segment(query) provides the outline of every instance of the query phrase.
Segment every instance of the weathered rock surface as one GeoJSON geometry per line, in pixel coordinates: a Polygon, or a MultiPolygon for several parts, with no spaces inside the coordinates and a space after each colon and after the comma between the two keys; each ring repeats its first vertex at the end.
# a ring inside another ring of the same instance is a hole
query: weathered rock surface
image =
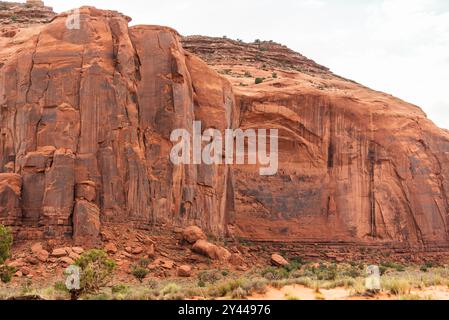
{"type": "Polygon", "coordinates": [[[191,129],[193,119],[205,117],[207,125],[223,130],[232,125],[235,106],[231,85],[209,68],[199,59],[183,51],[177,33],[170,28],[151,26],[128,27],[128,18],[120,14],[86,7],[81,9],[81,29],[71,31],[64,26],[68,14],[61,14],[51,23],[30,36],[24,43],[17,45],[12,38],[1,51],[0,87],[1,129],[0,171],[9,176],[2,179],[0,198],[7,210],[2,210],[2,222],[17,226],[19,237],[32,238],[73,236],[78,242],[97,241],[102,223],[132,223],[144,229],[155,223],[168,222],[181,226],[197,224],[212,232],[224,234],[232,209],[232,185],[230,181],[230,168],[199,166],[173,166],[168,156],[172,145],[169,139],[171,131],[177,128],[191,129]],[[10,56],[10,51],[20,49],[21,53],[10,56]]]}
{"type": "Polygon", "coordinates": [[[177,271],[177,275],[180,277],[190,277],[192,274],[192,270],[191,266],[187,265],[183,265],[179,267],[178,267],[177,271]]]}
{"type": "Polygon", "coordinates": [[[191,244],[194,244],[196,241],[201,240],[206,240],[207,238],[203,231],[198,227],[194,226],[191,226],[184,229],[182,235],[184,240],[191,244]]]}
{"type": "MultiPolygon", "coordinates": [[[[8,26],[19,27],[25,27],[36,24],[48,23],[56,15],[51,7],[46,7],[42,1],[28,0],[27,3],[23,3],[0,1],[0,34],[6,34],[5,31],[8,26]]],[[[10,31],[15,29],[8,28],[10,31]]],[[[12,33],[6,36],[14,35],[12,33]]]]}
{"type": "Polygon", "coordinates": [[[182,39],[184,47],[200,56],[233,84],[241,128],[276,128],[280,129],[279,170],[276,176],[262,177],[250,166],[233,167],[235,209],[234,234],[243,238],[271,241],[286,241],[364,244],[388,243],[394,246],[448,246],[449,135],[447,131],[437,128],[419,108],[386,94],[374,91],[338,76],[280,45],[270,42],[247,44],[232,40],[203,37],[187,37],[182,39]],[[262,84],[255,85],[255,77],[266,78],[262,84]]]}
{"type": "Polygon", "coordinates": [[[271,264],[274,264],[272,265],[280,267],[287,266],[289,264],[287,260],[285,258],[278,254],[272,254],[271,259],[271,264]]]}
{"type": "Polygon", "coordinates": [[[231,254],[226,248],[218,246],[207,241],[203,240],[199,240],[193,245],[192,250],[194,252],[205,256],[210,258],[210,259],[223,261],[227,261],[231,258],[231,254]]]}
{"type": "MultiPolygon", "coordinates": [[[[211,234],[265,241],[284,241],[365,244],[387,244],[395,246],[449,246],[449,133],[436,127],[419,108],[339,77],[305,57],[274,43],[246,44],[225,39],[198,37],[182,39],[173,29],[156,26],[128,27],[129,18],[115,12],[84,7],[80,10],[81,28],[70,30],[65,25],[68,14],[60,14],[49,24],[22,30],[19,34],[0,38],[0,223],[12,226],[18,239],[72,238],[81,243],[98,242],[104,224],[127,223],[137,228],[150,229],[155,225],[187,226],[196,225],[211,234]],[[223,132],[228,128],[276,128],[280,130],[279,171],[275,176],[260,176],[258,166],[173,165],[169,160],[171,131],[182,127],[192,133],[192,120],[201,120],[204,128],[215,128],[223,132]],[[208,60],[209,66],[182,46],[208,60]],[[254,77],[266,78],[262,84],[254,85],[254,77]]],[[[228,256],[228,251],[210,256],[228,256]]]]}

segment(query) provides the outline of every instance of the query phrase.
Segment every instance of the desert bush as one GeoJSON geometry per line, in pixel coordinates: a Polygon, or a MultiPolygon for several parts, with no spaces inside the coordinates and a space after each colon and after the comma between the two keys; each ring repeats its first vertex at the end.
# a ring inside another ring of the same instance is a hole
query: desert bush
{"type": "Polygon", "coordinates": [[[158,281],[154,279],[150,279],[148,282],[148,287],[151,289],[157,289],[159,287],[159,283],[158,281]]]}
{"type": "Polygon", "coordinates": [[[361,277],[365,275],[365,267],[362,265],[345,265],[347,266],[343,266],[340,268],[342,269],[337,271],[338,275],[339,276],[345,278],[343,277],[356,278],[361,277]]]}
{"type": "Polygon", "coordinates": [[[245,71],[244,76],[247,78],[252,78],[253,77],[251,73],[249,71],[245,71]]]}
{"type": "Polygon", "coordinates": [[[7,283],[11,281],[14,273],[16,271],[15,268],[5,265],[4,264],[7,259],[11,257],[11,247],[13,242],[13,238],[12,233],[10,229],[0,224],[0,279],[3,283],[7,283]]]}
{"type": "Polygon", "coordinates": [[[243,282],[245,282],[241,279],[231,279],[233,280],[224,281],[212,286],[208,288],[208,295],[212,297],[224,297],[230,294],[236,289],[240,287],[243,287],[243,282]]]}
{"type": "Polygon", "coordinates": [[[241,287],[237,287],[239,288],[234,289],[231,294],[231,298],[234,299],[240,300],[244,299],[248,296],[248,292],[244,289],[241,287]]]}
{"type": "Polygon", "coordinates": [[[218,270],[212,270],[210,271],[202,271],[198,273],[197,277],[199,281],[200,282],[204,283],[204,286],[207,283],[215,283],[223,278],[223,276],[224,276],[222,272],[218,270]]]}
{"type": "Polygon", "coordinates": [[[338,274],[337,269],[337,265],[335,264],[328,265],[323,263],[320,263],[318,267],[316,266],[306,266],[305,271],[305,275],[308,276],[314,277],[318,280],[325,280],[329,281],[334,280],[336,279],[338,274]]]}
{"type": "Polygon", "coordinates": [[[289,278],[289,272],[288,270],[284,268],[268,267],[263,270],[262,269],[261,275],[268,280],[278,280],[285,279],[289,278]]]}
{"type": "Polygon", "coordinates": [[[297,261],[298,260],[293,260],[287,265],[283,267],[286,271],[290,273],[299,270],[301,267],[301,262],[297,261]]]}
{"type": "Polygon", "coordinates": [[[315,295],[315,299],[318,300],[326,300],[324,296],[321,292],[316,292],[315,295]]]}
{"type": "Polygon", "coordinates": [[[275,73],[272,73],[272,78],[274,78],[274,79],[278,78],[278,77],[277,73],[273,72],[275,73]]]}
{"type": "Polygon", "coordinates": [[[116,285],[112,286],[111,291],[114,294],[124,294],[128,292],[129,291],[129,287],[125,285],[121,284],[116,285]]]}
{"type": "Polygon", "coordinates": [[[178,293],[181,291],[181,287],[175,283],[168,283],[161,291],[162,295],[173,295],[178,293]]]}
{"type": "Polygon", "coordinates": [[[262,294],[266,292],[266,289],[268,282],[266,279],[258,278],[250,278],[245,281],[241,284],[242,288],[248,292],[249,293],[257,293],[262,294]]]}
{"type": "Polygon", "coordinates": [[[255,84],[259,84],[263,83],[265,79],[263,78],[257,77],[255,80],[255,84]]]}
{"type": "Polygon", "coordinates": [[[387,291],[393,295],[405,295],[410,294],[411,286],[410,282],[408,280],[404,279],[388,277],[389,278],[383,278],[382,281],[382,285],[383,289],[387,291]]]}
{"type": "Polygon", "coordinates": [[[107,253],[102,250],[94,249],[84,252],[81,256],[75,263],[81,270],[80,287],[81,293],[94,293],[98,292],[100,288],[106,286],[109,281],[114,269],[116,265],[114,261],[108,258],[107,253]]]}
{"type": "Polygon", "coordinates": [[[391,262],[382,262],[381,265],[381,267],[383,267],[387,269],[392,269],[399,272],[403,272],[405,271],[405,267],[402,265],[397,263],[391,262]]]}
{"type": "Polygon", "coordinates": [[[9,257],[10,259],[10,252],[13,241],[13,238],[12,233],[10,229],[0,224],[0,265],[5,263],[5,262],[9,257]]]}
{"type": "Polygon", "coordinates": [[[9,283],[12,279],[12,277],[16,270],[15,269],[15,268],[5,265],[1,265],[0,268],[0,281],[4,283],[9,283]]]}
{"type": "Polygon", "coordinates": [[[61,292],[68,292],[69,290],[67,288],[66,284],[64,283],[65,282],[60,281],[56,282],[53,286],[54,290],[61,292]]]}
{"type": "Polygon", "coordinates": [[[132,267],[131,274],[138,280],[142,283],[143,281],[149,273],[149,271],[147,268],[143,267],[140,265],[136,265],[132,267]]]}

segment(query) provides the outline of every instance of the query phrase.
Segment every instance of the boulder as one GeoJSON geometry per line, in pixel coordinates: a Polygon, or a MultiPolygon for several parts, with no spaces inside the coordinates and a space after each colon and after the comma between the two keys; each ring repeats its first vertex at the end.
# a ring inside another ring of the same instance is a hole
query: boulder
{"type": "Polygon", "coordinates": [[[72,251],[69,255],[68,257],[73,260],[75,261],[79,259],[80,257],[80,255],[72,251]]]}
{"type": "Polygon", "coordinates": [[[47,261],[49,257],[49,252],[45,250],[40,250],[39,252],[35,253],[36,258],[41,262],[43,263],[47,262],[47,261]]]}
{"type": "Polygon", "coordinates": [[[188,265],[183,265],[179,267],[178,267],[177,271],[177,275],[180,277],[190,277],[192,274],[192,267],[188,265]]]}
{"type": "Polygon", "coordinates": [[[104,248],[105,251],[110,254],[114,254],[117,253],[118,250],[115,244],[111,242],[110,242],[106,244],[104,248]]]}
{"type": "Polygon", "coordinates": [[[57,248],[53,250],[51,254],[54,257],[58,257],[56,258],[67,256],[68,254],[65,248],[57,248]]]}
{"type": "Polygon", "coordinates": [[[272,254],[271,259],[271,263],[272,265],[280,267],[288,265],[290,263],[287,260],[280,255],[278,254],[272,254]]]}
{"type": "Polygon", "coordinates": [[[144,250],[141,246],[135,246],[137,247],[133,247],[131,253],[135,255],[137,255],[141,254],[144,250]]]}
{"type": "Polygon", "coordinates": [[[149,257],[152,258],[155,256],[155,246],[154,244],[150,244],[146,249],[146,252],[149,257]]]}
{"type": "Polygon", "coordinates": [[[73,247],[71,248],[74,253],[81,255],[84,251],[85,250],[81,247],[73,247]]]}
{"type": "Polygon", "coordinates": [[[36,254],[44,249],[43,248],[43,247],[41,243],[39,241],[38,243],[34,243],[31,247],[31,249],[32,253],[36,254]]]}
{"type": "Polygon", "coordinates": [[[210,259],[223,261],[227,261],[231,257],[231,253],[225,248],[216,245],[204,240],[199,240],[197,241],[196,241],[192,248],[193,251],[197,253],[205,256],[210,258],[210,259]]]}
{"type": "Polygon", "coordinates": [[[195,226],[192,226],[185,228],[182,233],[183,240],[191,244],[193,244],[199,240],[206,240],[207,238],[204,232],[199,227],[195,226]]]}
{"type": "Polygon", "coordinates": [[[76,262],[74,260],[68,257],[63,257],[59,259],[59,260],[62,264],[66,266],[72,265],[76,262]]]}

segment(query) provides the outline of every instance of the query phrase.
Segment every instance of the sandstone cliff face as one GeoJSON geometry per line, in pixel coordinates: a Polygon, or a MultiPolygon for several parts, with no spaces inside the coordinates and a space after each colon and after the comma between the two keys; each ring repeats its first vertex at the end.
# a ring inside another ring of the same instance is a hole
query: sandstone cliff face
{"type": "Polygon", "coordinates": [[[275,127],[280,129],[280,169],[278,175],[271,177],[261,177],[251,168],[234,168],[236,195],[236,233],[254,239],[280,241],[307,241],[373,243],[387,242],[396,245],[448,245],[449,135],[429,121],[419,108],[383,93],[376,92],[337,76],[301,55],[273,42],[259,42],[248,44],[230,40],[195,36],[183,38],[184,47],[199,55],[233,83],[242,128],[256,128],[275,127]],[[263,84],[254,85],[254,77],[266,78],[263,84]]]}
{"type": "Polygon", "coordinates": [[[65,27],[66,15],[60,15],[53,22],[17,46],[12,40],[2,50],[0,75],[1,135],[0,162],[1,210],[0,221],[15,226],[20,238],[73,236],[77,241],[91,241],[97,239],[101,223],[132,223],[143,229],[156,223],[197,224],[213,232],[224,233],[228,218],[226,214],[232,211],[232,201],[228,167],[173,166],[168,156],[172,145],[169,139],[171,131],[177,128],[191,128],[193,119],[200,119],[214,113],[217,117],[203,120],[209,125],[223,130],[232,124],[232,113],[235,106],[230,84],[207,67],[202,61],[184,52],[175,31],[165,27],[145,26],[128,29],[128,19],[120,14],[83,7],[81,11],[81,29],[69,30],[65,27]]]}
{"type": "Polygon", "coordinates": [[[129,223],[138,228],[149,229],[154,225],[179,226],[197,224],[212,234],[269,241],[349,242],[375,244],[445,246],[449,243],[448,217],[449,213],[449,134],[433,125],[419,108],[382,93],[376,92],[334,75],[325,68],[275,43],[245,44],[224,39],[196,37],[182,39],[174,30],[165,27],[145,26],[128,27],[128,18],[118,13],[85,7],[81,9],[81,29],[68,30],[65,26],[67,14],[58,15],[49,25],[26,30],[11,38],[1,38],[0,57],[0,223],[11,224],[21,239],[69,237],[81,242],[96,242],[102,225],[113,223],[129,223]],[[256,166],[174,166],[169,159],[171,131],[177,128],[192,130],[192,120],[202,120],[203,128],[278,128],[280,132],[280,169],[276,176],[261,177],[256,166]],[[255,86],[253,77],[266,77],[264,83],[255,86]],[[209,67],[196,54],[208,62],[209,67]]]}

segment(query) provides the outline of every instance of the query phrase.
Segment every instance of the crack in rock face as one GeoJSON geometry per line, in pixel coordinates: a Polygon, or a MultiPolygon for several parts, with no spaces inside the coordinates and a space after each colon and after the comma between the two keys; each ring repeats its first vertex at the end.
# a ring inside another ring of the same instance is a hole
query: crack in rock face
{"type": "Polygon", "coordinates": [[[36,27],[11,26],[0,33],[0,223],[11,226],[19,239],[71,238],[80,243],[97,243],[104,224],[129,224],[136,228],[149,230],[156,225],[175,227],[196,225],[212,235],[264,241],[327,243],[388,244],[407,247],[433,247],[449,245],[448,215],[449,211],[449,133],[435,126],[419,108],[388,95],[374,91],[336,75],[301,55],[273,42],[247,44],[233,40],[202,37],[182,37],[173,29],[157,26],[128,26],[129,18],[117,12],[81,7],[79,29],[66,29],[66,21],[70,13],[63,13],[36,27]],[[204,128],[214,128],[224,134],[226,129],[279,129],[279,170],[275,176],[259,176],[259,165],[174,165],[170,162],[171,132],[181,127],[191,133],[193,121],[201,121],[204,128]]]}

